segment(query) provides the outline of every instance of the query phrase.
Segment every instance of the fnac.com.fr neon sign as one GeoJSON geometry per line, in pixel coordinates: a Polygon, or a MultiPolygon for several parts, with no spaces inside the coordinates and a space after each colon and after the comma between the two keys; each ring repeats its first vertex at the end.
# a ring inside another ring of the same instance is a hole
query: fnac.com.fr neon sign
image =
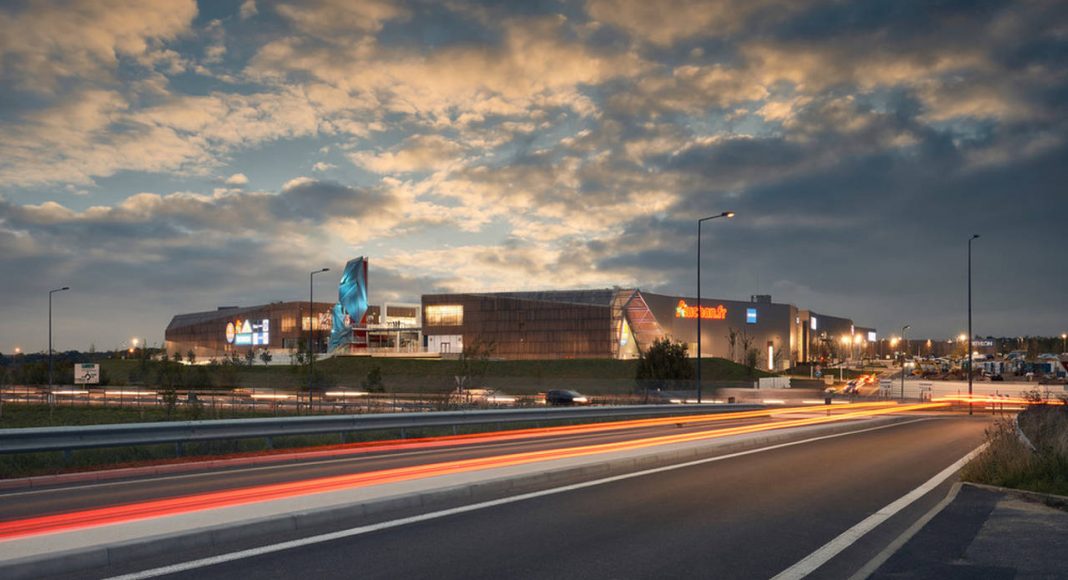
{"type": "MultiPolygon", "coordinates": [[[[714,307],[701,306],[700,311],[700,316],[702,319],[725,320],[727,315],[727,309],[721,304],[714,307]]],[[[698,318],[698,306],[690,306],[686,304],[685,300],[680,300],[676,308],[676,318],[698,318]]]]}

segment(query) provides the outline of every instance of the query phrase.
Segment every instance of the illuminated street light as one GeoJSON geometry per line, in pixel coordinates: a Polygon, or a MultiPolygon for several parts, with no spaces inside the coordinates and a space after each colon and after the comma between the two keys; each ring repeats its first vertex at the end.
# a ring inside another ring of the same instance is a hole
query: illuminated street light
{"type": "Polygon", "coordinates": [[[973,356],[972,339],[974,335],[972,325],[972,242],[980,237],[979,234],[973,234],[968,241],[968,262],[967,266],[968,282],[967,288],[968,308],[968,351],[967,351],[969,363],[968,368],[968,377],[969,415],[973,415],[973,407],[971,402],[971,398],[973,393],[973,356]]]}
{"type": "Polygon", "coordinates": [[[699,405],[702,401],[702,384],[701,380],[702,358],[702,347],[701,324],[702,319],[701,298],[701,240],[702,226],[703,222],[719,218],[733,218],[736,212],[730,211],[725,211],[720,214],[706,217],[698,220],[697,261],[697,276],[698,280],[697,289],[697,356],[696,377],[697,399],[699,405]]]}
{"type": "Polygon", "coordinates": [[[900,399],[904,401],[904,389],[906,365],[908,347],[908,343],[905,338],[906,332],[912,325],[905,325],[902,327],[901,338],[903,345],[904,351],[902,355],[901,370],[901,384],[900,399]]]}
{"type": "Polygon", "coordinates": [[[1068,353],[1068,333],[1063,333],[1061,334],[1062,342],[1062,352],[1068,353]]]}

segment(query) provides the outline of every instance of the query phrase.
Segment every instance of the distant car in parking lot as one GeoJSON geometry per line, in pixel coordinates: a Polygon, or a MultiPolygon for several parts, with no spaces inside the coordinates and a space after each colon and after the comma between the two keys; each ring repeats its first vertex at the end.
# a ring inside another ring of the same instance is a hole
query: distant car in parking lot
{"type": "Polygon", "coordinates": [[[551,390],[546,393],[546,404],[555,406],[576,405],[585,404],[589,403],[589,398],[573,390],[551,390]]]}

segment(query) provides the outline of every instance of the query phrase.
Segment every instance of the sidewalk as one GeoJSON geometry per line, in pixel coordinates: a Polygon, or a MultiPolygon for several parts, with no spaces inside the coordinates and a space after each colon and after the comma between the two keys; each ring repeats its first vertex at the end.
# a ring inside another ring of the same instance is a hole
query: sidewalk
{"type": "Polygon", "coordinates": [[[873,580],[910,579],[965,579],[1068,578],[1068,510],[1047,506],[1036,497],[997,488],[964,484],[955,499],[948,505],[870,576],[873,580]]]}

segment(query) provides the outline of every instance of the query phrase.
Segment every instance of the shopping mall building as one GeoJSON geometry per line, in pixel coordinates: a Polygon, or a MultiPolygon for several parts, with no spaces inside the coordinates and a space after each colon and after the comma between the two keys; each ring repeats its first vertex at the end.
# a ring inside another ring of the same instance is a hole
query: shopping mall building
{"type": "Polygon", "coordinates": [[[744,360],[746,351],[755,351],[761,368],[783,369],[800,362],[854,358],[873,354],[877,338],[875,329],[856,327],[851,319],[800,309],[790,304],[772,302],[771,296],[757,295],[746,301],[703,298],[699,306],[696,298],[645,292],[635,288],[517,292],[437,294],[422,295],[421,304],[369,304],[367,300],[367,260],[361,257],[347,263],[339,285],[338,303],[318,303],[309,311],[308,302],[282,302],[250,307],[222,307],[215,310],[174,316],[165,332],[167,351],[194,354],[203,361],[267,349],[276,355],[292,354],[312,336],[314,352],[345,355],[446,356],[464,352],[465,346],[489,346],[492,357],[506,359],[635,358],[659,338],[686,343],[691,356],[697,356],[698,322],[700,318],[702,356],[744,360]]]}
{"type": "Polygon", "coordinates": [[[847,353],[857,356],[864,354],[876,340],[875,329],[856,327],[852,320],[799,309],[792,304],[774,303],[768,295],[753,296],[749,301],[702,298],[700,310],[696,298],[616,288],[612,289],[423,295],[423,329],[427,349],[433,352],[458,352],[475,341],[492,346],[494,356],[509,359],[594,358],[634,358],[656,340],[665,338],[686,344],[692,357],[697,355],[698,317],[701,316],[702,356],[740,360],[747,349],[755,349],[762,368],[782,369],[802,361],[840,358],[847,353]]]}
{"type": "MultiPolygon", "coordinates": [[[[267,350],[282,360],[307,344],[310,332],[315,352],[326,353],[332,328],[330,312],[334,303],[314,302],[313,314],[309,316],[309,302],[291,301],[246,307],[228,306],[209,311],[175,315],[165,330],[165,347],[169,353],[179,353],[186,359],[188,352],[194,352],[200,361],[229,358],[233,353],[242,356],[250,350],[256,351],[267,350]]],[[[374,352],[415,352],[421,350],[422,336],[419,329],[420,304],[385,303],[380,305],[369,305],[366,314],[366,346],[374,352]]]]}

